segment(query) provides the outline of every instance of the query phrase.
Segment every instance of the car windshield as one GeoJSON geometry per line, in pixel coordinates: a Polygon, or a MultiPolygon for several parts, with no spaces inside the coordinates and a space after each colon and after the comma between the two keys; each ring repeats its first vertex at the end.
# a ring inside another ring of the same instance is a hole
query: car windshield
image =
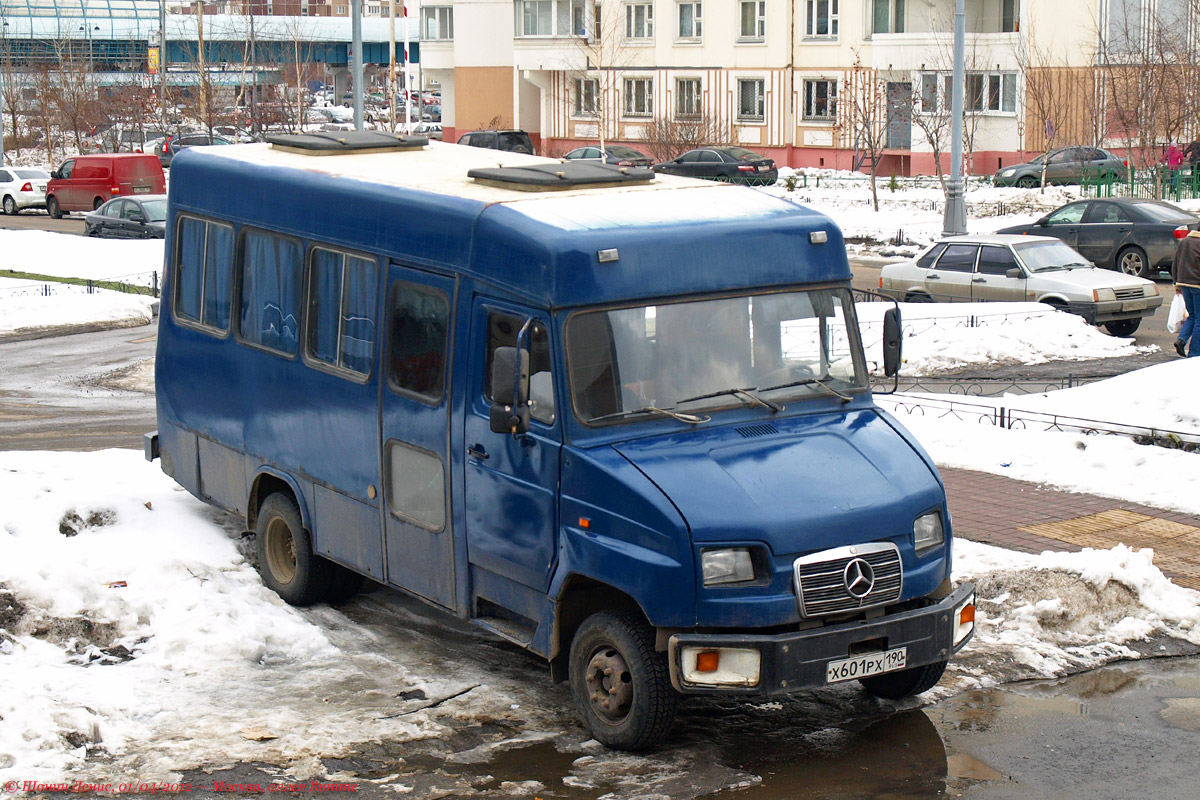
{"type": "Polygon", "coordinates": [[[607,149],[609,155],[624,158],[646,158],[643,154],[631,147],[619,145],[610,145],[607,149]]]}
{"type": "Polygon", "coordinates": [[[847,289],[815,289],[576,313],[566,326],[567,357],[574,411],[584,422],[620,422],[659,416],[665,410],[685,416],[688,422],[704,422],[703,411],[745,405],[766,406],[778,411],[785,401],[830,395],[841,397],[868,387],[852,299],[847,289]]]}
{"type": "Polygon", "coordinates": [[[1168,203],[1157,201],[1150,201],[1137,203],[1135,207],[1152,219],[1163,222],[1185,224],[1196,222],[1196,216],[1168,203]]]}
{"type": "Polygon", "coordinates": [[[1046,154],[1041,154],[1032,159],[1027,163],[1034,164],[1042,164],[1046,158],[1046,154]]]}
{"type": "Polygon", "coordinates": [[[1057,270],[1088,267],[1093,266],[1075,250],[1062,242],[1055,241],[1051,242],[1031,242],[1014,244],[1013,248],[1020,259],[1031,272],[1044,272],[1057,270]]]}
{"type": "Polygon", "coordinates": [[[158,222],[165,221],[167,213],[167,199],[160,199],[158,200],[143,201],[142,206],[149,221],[158,222]]]}
{"type": "Polygon", "coordinates": [[[48,179],[49,175],[46,171],[38,169],[16,169],[14,171],[17,177],[23,179],[48,179]]]}
{"type": "Polygon", "coordinates": [[[759,160],[763,158],[761,155],[745,148],[735,147],[726,148],[726,152],[738,160],[744,161],[749,160],[759,160]]]}

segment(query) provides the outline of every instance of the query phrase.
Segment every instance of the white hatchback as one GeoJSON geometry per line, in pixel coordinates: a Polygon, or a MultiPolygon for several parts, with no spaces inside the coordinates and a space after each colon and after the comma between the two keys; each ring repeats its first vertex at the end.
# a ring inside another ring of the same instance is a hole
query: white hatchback
{"type": "Polygon", "coordinates": [[[994,234],[951,237],[937,242],[914,259],[882,267],[879,288],[883,294],[905,302],[1004,301],[1041,302],[1084,317],[1091,324],[1102,325],[1114,336],[1128,337],[1136,331],[1142,319],[1152,315],[1164,301],[1153,281],[1097,267],[1058,238],[1020,235],[994,234]]]}
{"type": "Polygon", "coordinates": [[[31,168],[0,168],[0,202],[6,215],[14,215],[26,208],[46,208],[46,197],[47,187],[50,177],[47,171],[31,168]]]}

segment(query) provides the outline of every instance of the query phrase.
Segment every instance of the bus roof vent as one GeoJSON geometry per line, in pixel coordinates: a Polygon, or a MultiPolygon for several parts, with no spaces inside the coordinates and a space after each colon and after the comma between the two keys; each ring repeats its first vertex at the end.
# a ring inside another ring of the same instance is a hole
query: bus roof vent
{"type": "Polygon", "coordinates": [[[471,169],[467,175],[478,183],[521,191],[536,192],[646,184],[656,178],[652,169],[623,167],[595,162],[578,160],[559,163],[522,166],[471,169]]]}
{"type": "Polygon", "coordinates": [[[276,149],[308,155],[333,155],[353,153],[357,154],[402,151],[421,149],[429,143],[427,137],[406,135],[381,131],[322,131],[309,133],[266,136],[266,140],[276,149]]]}

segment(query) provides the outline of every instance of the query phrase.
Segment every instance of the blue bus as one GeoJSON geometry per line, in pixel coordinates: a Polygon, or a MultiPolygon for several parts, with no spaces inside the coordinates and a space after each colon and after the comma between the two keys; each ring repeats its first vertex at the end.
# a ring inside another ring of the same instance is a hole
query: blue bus
{"type": "MultiPolygon", "coordinates": [[[[364,578],[407,592],[543,656],[554,680],[569,680],[580,715],[594,739],[614,748],[644,750],[669,733],[679,695],[720,693],[756,697],[855,680],[877,696],[902,697],[930,689],[973,632],[974,587],[951,583],[951,528],[943,484],[932,460],[904,428],[874,404],[841,232],[827,217],[765,192],[592,163],[569,163],[372,132],[279,136],[270,143],[185,150],[172,166],[156,370],[158,431],[146,437],[147,456],[194,496],[246,519],[265,584],[296,605],[342,600],[359,589],[364,578]]],[[[882,362],[890,375],[899,363],[899,319],[889,310],[882,362]]]]}

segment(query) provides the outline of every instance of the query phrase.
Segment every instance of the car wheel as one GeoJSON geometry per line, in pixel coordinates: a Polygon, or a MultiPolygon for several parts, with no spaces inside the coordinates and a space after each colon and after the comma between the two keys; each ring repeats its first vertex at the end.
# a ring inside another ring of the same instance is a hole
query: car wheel
{"type": "Polygon", "coordinates": [[[1067,312],[1068,310],[1067,304],[1062,299],[1053,298],[1049,299],[1045,299],[1038,301],[1049,306],[1057,311],[1067,312]]]}
{"type": "Polygon", "coordinates": [[[56,197],[51,196],[47,198],[47,210],[51,218],[56,219],[60,219],[63,217],[63,213],[58,202],[56,197]]]}
{"type": "Polygon", "coordinates": [[[95,197],[93,203],[93,211],[98,210],[105,202],[104,198],[100,197],[95,197]]]}
{"type": "Polygon", "coordinates": [[[1037,188],[1039,185],[1039,181],[1035,178],[1031,176],[1023,176],[1017,180],[1015,185],[1020,188],[1037,188]]]}
{"type": "Polygon", "coordinates": [[[1112,336],[1120,338],[1127,338],[1133,335],[1140,326],[1141,318],[1136,318],[1132,319],[1115,320],[1103,323],[1103,326],[1112,336]]]}
{"type": "Polygon", "coordinates": [[[570,648],[569,673],[572,693],[579,711],[591,735],[605,746],[623,750],[645,750],[666,736],[674,719],[678,698],[671,684],[665,654],[655,651],[655,633],[637,614],[628,612],[599,612],[587,618],[576,632],[570,648]]]}
{"type": "Polygon", "coordinates": [[[259,570],[265,584],[291,605],[300,606],[310,605],[324,600],[328,595],[330,587],[328,563],[313,553],[310,535],[303,527],[299,510],[292,496],[277,492],[268,496],[259,511],[255,529],[259,570]]]}
{"type": "Polygon", "coordinates": [[[14,198],[10,196],[5,196],[3,200],[3,209],[5,215],[14,216],[19,212],[14,198]]]}
{"type": "Polygon", "coordinates": [[[948,662],[943,661],[923,666],[861,679],[860,682],[867,691],[876,696],[889,699],[899,699],[922,693],[934,687],[942,677],[948,662]]]}
{"type": "Polygon", "coordinates": [[[909,294],[904,298],[904,302],[917,303],[928,303],[933,302],[931,296],[924,293],[918,292],[909,294]]]}
{"type": "Polygon", "coordinates": [[[1125,274],[1138,277],[1148,277],[1148,261],[1145,251],[1136,246],[1130,246],[1118,253],[1117,262],[1119,270],[1125,274]]]}

